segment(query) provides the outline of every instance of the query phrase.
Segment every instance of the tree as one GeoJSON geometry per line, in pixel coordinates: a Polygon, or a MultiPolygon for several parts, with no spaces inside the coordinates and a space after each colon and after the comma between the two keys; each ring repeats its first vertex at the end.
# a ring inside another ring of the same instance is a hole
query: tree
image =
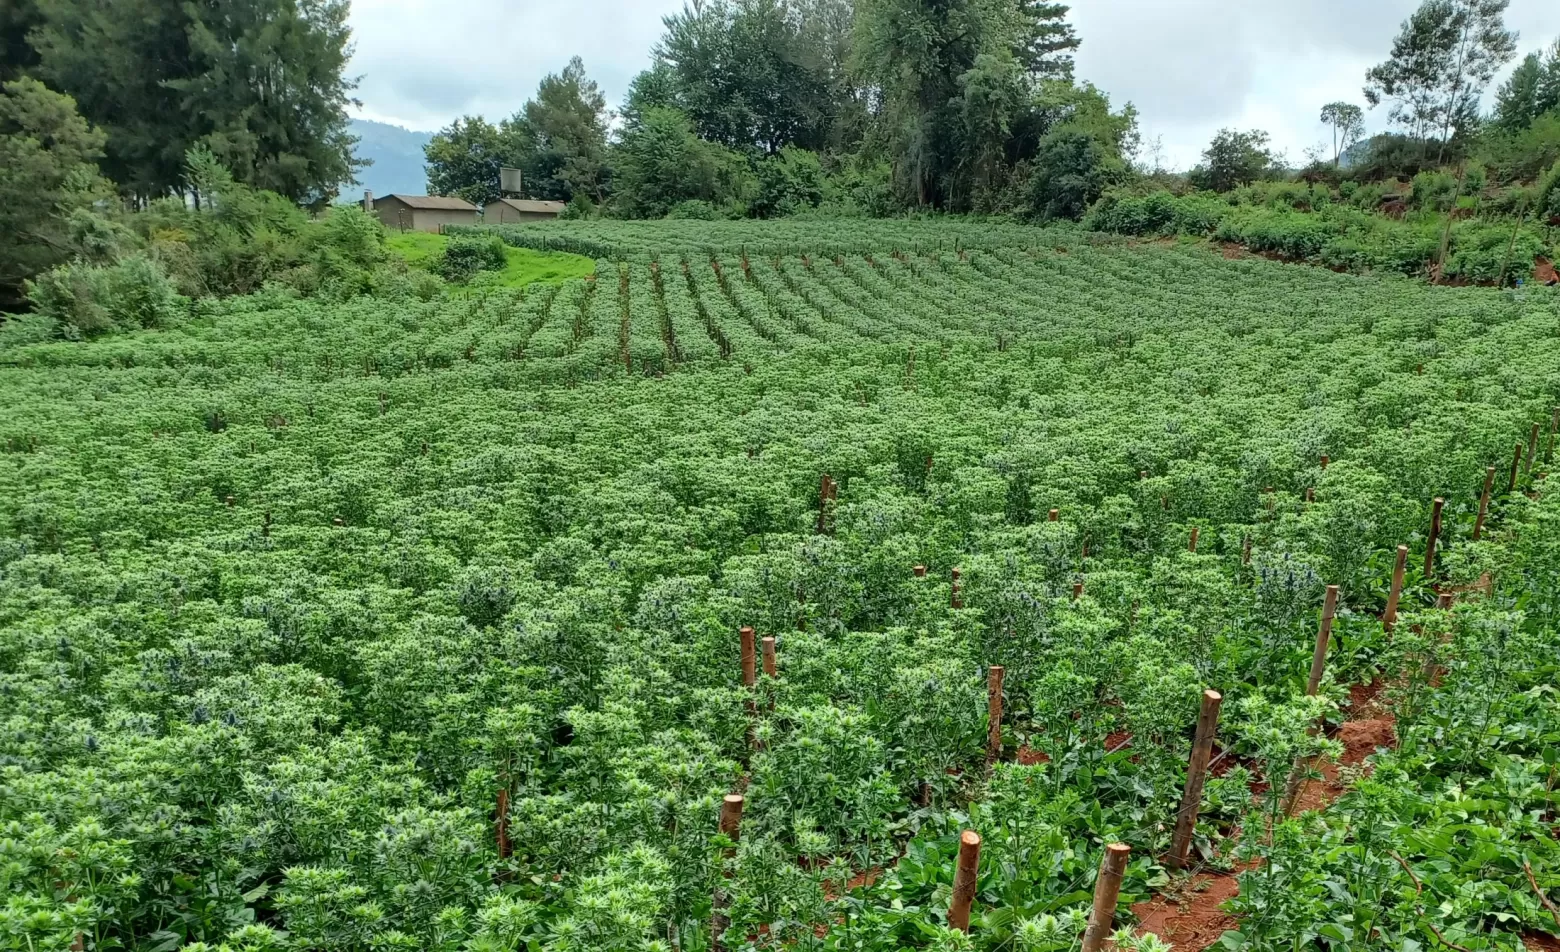
{"type": "Polygon", "coordinates": [[[96,164],[102,156],[106,137],[82,118],[73,101],[29,77],[5,83],[0,98],[0,311],[18,306],[24,281],[58,264],[64,263],[84,250],[83,233],[94,204],[110,194],[110,187],[100,176],[96,164]]]}
{"type": "Polygon", "coordinates": [[[1015,50],[1018,60],[1035,80],[1050,79],[1072,79],[1073,53],[1082,45],[1074,28],[1066,19],[1070,6],[1045,0],[1018,0],[1019,40],[1015,50]]]}
{"type": "Polygon", "coordinates": [[[108,133],[105,171],[140,202],[183,189],[183,160],[187,150],[201,143],[223,158],[240,181],[280,192],[295,201],[323,201],[352,178],[355,167],[346,111],[354,84],[343,73],[350,50],[346,0],[208,0],[199,4],[176,0],[37,0],[42,23],[30,34],[39,57],[38,75],[77,100],[83,115],[108,133]]]}
{"type": "Polygon", "coordinates": [[[36,53],[28,39],[28,34],[41,23],[41,15],[38,10],[36,0],[6,0],[0,7],[0,82],[10,81],[28,73],[37,63],[36,53]]]}
{"type": "Polygon", "coordinates": [[[429,194],[459,197],[481,207],[500,197],[500,170],[505,167],[519,167],[521,151],[513,125],[507,123],[497,128],[480,117],[462,117],[435,135],[425,148],[429,194]]]}
{"type": "Polygon", "coordinates": [[[1477,124],[1479,99],[1497,70],[1515,55],[1516,34],[1504,28],[1503,16],[1510,0],[1427,0],[1404,22],[1388,60],[1368,70],[1365,95],[1372,108],[1391,101],[1391,120],[1409,129],[1414,137],[1424,140],[1438,139],[1443,153],[1452,140],[1477,124]]]}
{"type": "Polygon", "coordinates": [[[582,60],[575,56],[561,74],[550,74],[541,81],[535,97],[524,105],[521,142],[527,153],[520,162],[527,172],[527,190],[535,189],[539,197],[570,202],[577,195],[585,195],[598,204],[604,200],[607,181],[607,114],[605,98],[595,82],[587,78],[582,60]]]}
{"type": "Polygon", "coordinates": [[[1530,53],[1516,69],[1506,83],[1499,89],[1493,119],[1494,127],[1504,133],[1516,133],[1529,127],[1540,116],[1560,107],[1560,39],[1547,50],[1547,56],[1541,52],[1530,53]]]}
{"type": "Polygon", "coordinates": [[[616,190],[614,209],[627,217],[660,218],[682,202],[700,201],[718,204],[741,199],[746,162],[740,156],[717,144],[701,140],[695,133],[691,119],[679,110],[663,107],[645,107],[637,123],[625,129],[615,150],[616,190]]]}
{"type": "Polygon", "coordinates": [[[1270,138],[1266,132],[1258,130],[1243,131],[1221,128],[1203,154],[1203,162],[1192,171],[1191,180],[1196,188],[1220,192],[1226,192],[1258,181],[1273,171],[1276,161],[1268,146],[1270,138]]]}
{"type": "MultiPolygon", "coordinates": [[[[964,99],[972,84],[966,79],[983,55],[990,57],[981,66],[986,76],[973,86],[976,95],[991,101],[989,79],[1005,57],[1009,62],[1024,39],[1012,0],[861,0],[857,10],[855,69],[861,82],[878,90],[880,115],[898,178],[911,201],[920,205],[967,207],[972,174],[982,166],[979,156],[989,144],[970,140],[967,117],[972,104],[964,99]]],[[[997,134],[1003,123],[988,119],[983,124],[987,134],[997,134]]]]}
{"type": "Polygon", "coordinates": [[[1343,102],[1335,102],[1324,106],[1321,112],[1321,121],[1333,129],[1334,165],[1341,165],[1341,154],[1361,139],[1364,129],[1363,111],[1358,106],[1343,102]]]}
{"type": "Polygon", "coordinates": [[[849,29],[848,4],[843,0],[716,0],[691,3],[663,20],[666,32],[654,51],[671,80],[668,102],[688,114],[700,137],[735,148],[757,147],[772,155],[788,144],[816,150],[841,139],[835,126],[854,98],[844,66],[841,31],[849,29]]]}
{"type": "Polygon", "coordinates": [[[1034,161],[1034,170],[1030,180],[1029,201],[1031,214],[1042,221],[1057,219],[1079,220],[1107,189],[1127,179],[1129,172],[1126,162],[1105,143],[1081,129],[1064,126],[1051,132],[1043,139],[1034,161]]]}

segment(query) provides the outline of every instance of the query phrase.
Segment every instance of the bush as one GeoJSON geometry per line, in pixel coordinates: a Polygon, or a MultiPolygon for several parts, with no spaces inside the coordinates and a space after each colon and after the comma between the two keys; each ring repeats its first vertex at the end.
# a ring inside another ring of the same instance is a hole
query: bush
{"type": "Polygon", "coordinates": [[[1416,209],[1446,212],[1452,207],[1457,188],[1457,181],[1452,175],[1438,171],[1424,171],[1414,176],[1409,201],[1410,205],[1416,209]]]}
{"type": "Polygon", "coordinates": [[[448,281],[463,283],[479,272],[503,270],[506,264],[505,244],[496,236],[470,235],[458,235],[450,240],[444,251],[437,268],[438,273],[448,281]]]}
{"type": "Polygon", "coordinates": [[[1158,191],[1145,195],[1132,195],[1122,190],[1105,194],[1084,219],[1084,226],[1090,230],[1136,236],[1163,236],[1181,234],[1203,236],[1211,235],[1234,209],[1219,197],[1205,193],[1197,193],[1179,198],[1167,191],[1158,191]]]}
{"type": "Polygon", "coordinates": [[[725,217],[710,201],[694,199],[680,202],[673,206],[667,213],[666,218],[671,219],[715,221],[725,217]]]}
{"type": "Polygon", "coordinates": [[[54,322],[60,334],[73,340],[107,333],[169,325],[180,310],[180,299],[171,282],[155,262],[144,255],[136,254],[109,265],[62,264],[27,284],[28,298],[37,314],[54,322]]]}

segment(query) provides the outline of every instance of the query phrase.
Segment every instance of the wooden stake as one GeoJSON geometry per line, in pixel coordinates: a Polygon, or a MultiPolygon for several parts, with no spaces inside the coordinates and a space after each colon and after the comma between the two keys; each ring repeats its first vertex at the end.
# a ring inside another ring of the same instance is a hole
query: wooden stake
{"type": "Polygon", "coordinates": [[[497,808],[495,825],[497,848],[500,861],[505,861],[509,858],[511,851],[508,834],[509,790],[505,788],[498,791],[497,796],[497,808]]]}
{"type": "Polygon", "coordinates": [[[1399,605],[1404,584],[1406,565],[1409,549],[1407,545],[1399,545],[1389,596],[1383,616],[1384,629],[1388,634],[1392,631],[1396,623],[1399,605]]]}
{"type": "Polygon", "coordinates": [[[1076,601],[1080,600],[1084,592],[1084,583],[1082,580],[1075,582],[1073,589],[1073,600],[1076,601]]]}
{"type": "Polygon", "coordinates": [[[1323,610],[1312,664],[1307,684],[1306,696],[1316,696],[1325,670],[1326,660],[1339,594],[1339,586],[1331,585],[1326,588],[1323,610]]]}
{"type": "Polygon", "coordinates": [[[778,678],[778,673],[776,647],[776,639],[770,635],[761,639],[763,660],[763,668],[765,675],[771,678],[778,678]]]}
{"type": "Polygon", "coordinates": [[[1516,445],[1510,473],[1510,481],[1508,493],[1516,493],[1518,484],[1518,477],[1524,449],[1524,445],[1519,442],[1516,445]]]}
{"type": "Polygon", "coordinates": [[[1324,454],[1321,458],[1321,469],[1325,472],[1330,464],[1330,457],[1324,454]]]}
{"type": "Polygon", "coordinates": [[[924,565],[918,565],[913,568],[914,577],[919,578],[925,578],[927,575],[927,567],[924,565]]]}
{"type": "Polygon", "coordinates": [[[979,834],[972,830],[966,830],[961,835],[954,883],[948,916],[948,927],[965,933],[969,932],[969,920],[978,880],[979,858],[982,840],[979,834]]]}
{"type": "Polygon", "coordinates": [[[1003,689],[1005,670],[1004,666],[994,665],[989,668],[988,685],[988,765],[1000,759],[1002,748],[1001,731],[1003,712],[1003,689]]]}
{"type": "Polygon", "coordinates": [[[1049,513],[1049,522],[1055,523],[1059,522],[1059,509],[1051,509],[1049,513]]]}
{"type": "Polygon", "coordinates": [[[1308,487],[1305,494],[1305,501],[1308,503],[1315,503],[1315,491],[1314,487],[1308,487]]]}
{"type": "Polygon", "coordinates": [[[1535,464],[1538,445],[1541,428],[1540,424],[1536,423],[1532,425],[1526,456],[1524,471],[1526,475],[1531,475],[1535,464]]]}
{"type": "Polygon", "coordinates": [[[1427,540],[1427,547],[1425,560],[1424,577],[1428,580],[1434,577],[1435,556],[1438,539],[1441,529],[1443,511],[1445,500],[1439,497],[1434,500],[1430,533],[1427,540]]]}
{"type": "Polygon", "coordinates": [[[1448,592],[1438,593],[1436,605],[1437,610],[1449,610],[1454,607],[1455,597],[1452,593],[1448,592]]]}
{"type": "Polygon", "coordinates": [[[1553,415],[1551,429],[1549,435],[1545,456],[1545,463],[1552,462],[1555,448],[1557,433],[1560,433],[1560,406],[1553,409],[1553,415]]]}
{"type": "Polygon", "coordinates": [[[1249,565],[1251,561],[1252,547],[1252,538],[1248,535],[1243,539],[1242,554],[1242,565],[1249,565]]]}
{"type": "Polygon", "coordinates": [[[1222,695],[1212,690],[1204,691],[1182,803],[1178,815],[1170,853],[1165,862],[1173,868],[1184,868],[1188,860],[1200,807],[1213,745],[1215,740],[1222,695]]]}
{"type": "Polygon", "coordinates": [[[753,688],[756,684],[755,631],[750,627],[744,627],[740,629],[742,682],[744,687],[753,688]]]}
{"type": "Polygon", "coordinates": [[[1473,533],[1473,541],[1480,541],[1488,513],[1496,471],[1495,467],[1491,466],[1487,468],[1486,478],[1481,496],[1478,513],[1473,533]]]}
{"type": "MultiPolygon", "coordinates": [[[[712,947],[717,952],[725,952],[724,934],[731,924],[726,914],[728,898],[723,887],[727,872],[722,868],[722,882],[717,884],[712,907],[712,947]]],[[[744,797],[736,793],[724,797],[719,820],[719,832],[734,842],[739,840],[744,797]]],[[[734,854],[734,850],[728,849],[723,852],[723,860],[729,860],[734,854]]]]}
{"type": "Polygon", "coordinates": [[[955,609],[962,609],[964,605],[962,597],[961,576],[961,571],[956,568],[951,572],[952,582],[950,602],[950,606],[955,609]]]}
{"type": "Polygon", "coordinates": [[[829,530],[829,503],[837,499],[837,485],[829,474],[823,474],[820,481],[819,504],[819,512],[817,520],[817,534],[827,534],[829,530]]]}
{"type": "Polygon", "coordinates": [[[1082,952],[1100,952],[1113,929],[1115,912],[1125,871],[1130,854],[1130,847],[1120,843],[1107,845],[1096,886],[1092,910],[1082,944],[1082,952]]]}
{"type": "Polygon", "coordinates": [[[1200,527],[1194,525],[1191,530],[1189,545],[1189,551],[1196,554],[1199,539],[1200,527]]]}

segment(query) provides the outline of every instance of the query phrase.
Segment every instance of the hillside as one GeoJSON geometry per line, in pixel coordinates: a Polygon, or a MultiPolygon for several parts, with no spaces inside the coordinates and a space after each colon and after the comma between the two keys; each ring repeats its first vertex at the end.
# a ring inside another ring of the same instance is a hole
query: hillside
{"type": "Polygon", "coordinates": [[[350,132],[360,139],[355,151],[356,157],[372,160],[373,164],[359,173],[357,190],[369,190],[378,195],[397,193],[422,194],[426,192],[426,175],[424,165],[424,148],[432,138],[432,133],[412,131],[399,126],[363,119],[352,119],[350,125],[350,132]]]}

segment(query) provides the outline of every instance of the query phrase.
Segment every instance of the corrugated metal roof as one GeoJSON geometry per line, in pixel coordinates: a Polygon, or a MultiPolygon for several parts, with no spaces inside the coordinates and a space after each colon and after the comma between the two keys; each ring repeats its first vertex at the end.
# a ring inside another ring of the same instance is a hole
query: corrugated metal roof
{"type": "Polygon", "coordinates": [[[392,198],[398,200],[410,207],[415,209],[432,210],[446,210],[477,211],[476,206],[460,198],[436,196],[417,196],[397,194],[392,194],[375,201],[392,198]]]}
{"type": "Polygon", "coordinates": [[[513,209],[518,212],[538,214],[561,214],[566,206],[564,202],[554,201],[524,200],[519,199],[501,198],[489,204],[488,208],[501,204],[513,209]]]}

